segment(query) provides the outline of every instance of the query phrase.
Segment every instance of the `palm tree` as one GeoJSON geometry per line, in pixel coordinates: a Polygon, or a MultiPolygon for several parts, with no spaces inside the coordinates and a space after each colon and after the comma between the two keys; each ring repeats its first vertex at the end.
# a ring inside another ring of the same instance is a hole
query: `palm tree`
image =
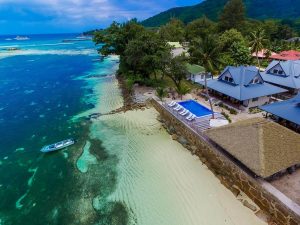
{"type": "Polygon", "coordinates": [[[259,68],[260,70],[260,63],[259,59],[258,54],[259,51],[263,50],[265,43],[266,45],[267,40],[265,36],[265,31],[263,29],[259,28],[259,29],[255,31],[250,34],[251,38],[250,44],[251,48],[251,52],[256,54],[256,56],[259,68]]]}
{"type": "Polygon", "coordinates": [[[180,82],[179,86],[176,87],[176,89],[177,93],[181,96],[180,97],[182,101],[183,95],[185,95],[189,93],[191,89],[187,86],[185,85],[181,82],[180,82]]]}
{"type": "Polygon", "coordinates": [[[217,42],[216,43],[217,38],[212,35],[210,35],[203,38],[194,40],[192,44],[192,46],[189,51],[192,58],[193,62],[201,64],[205,68],[206,72],[205,77],[205,84],[206,94],[209,101],[210,106],[212,113],[212,119],[214,119],[214,114],[213,105],[209,95],[209,92],[207,86],[207,77],[209,73],[212,73],[217,70],[222,63],[222,62],[220,58],[220,48],[217,42]]]}
{"type": "Polygon", "coordinates": [[[156,93],[159,99],[163,102],[163,100],[168,94],[166,90],[162,87],[159,87],[156,89],[156,93]]]}

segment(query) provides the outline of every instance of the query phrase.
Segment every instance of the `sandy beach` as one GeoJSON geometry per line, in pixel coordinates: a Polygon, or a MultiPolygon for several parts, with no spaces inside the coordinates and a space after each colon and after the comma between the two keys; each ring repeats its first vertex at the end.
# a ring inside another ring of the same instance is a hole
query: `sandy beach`
{"type": "MultiPolygon", "coordinates": [[[[141,110],[102,116],[92,122],[91,137],[101,139],[105,148],[109,154],[116,155],[119,161],[117,169],[118,173],[117,188],[108,200],[125,204],[130,214],[130,224],[146,225],[150,224],[169,225],[195,224],[200,225],[256,225],[265,224],[249,209],[243,206],[241,202],[228,190],[218,180],[197,157],[193,156],[177,142],[174,141],[157,120],[158,113],[153,108],[141,110]]],[[[102,104],[102,111],[115,109],[120,103],[120,93],[116,85],[116,81],[112,81],[110,85],[106,85],[104,91],[110,95],[101,95],[99,100],[102,104]]],[[[237,198],[246,198],[242,196],[237,198]]]]}

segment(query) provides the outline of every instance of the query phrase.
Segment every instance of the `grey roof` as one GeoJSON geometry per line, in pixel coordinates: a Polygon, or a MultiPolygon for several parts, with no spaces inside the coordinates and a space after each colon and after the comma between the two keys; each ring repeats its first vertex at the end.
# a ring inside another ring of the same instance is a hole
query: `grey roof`
{"type": "Polygon", "coordinates": [[[293,98],[288,100],[267,105],[259,107],[263,110],[279,117],[294,123],[298,125],[300,125],[300,93],[295,97],[293,98]]]}
{"type": "MultiPolygon", "coordinates": [[[[286,90],[264,82],[257,68],[253,66],[243,66],[237,67],[227,66],[217,80],[211,80],[207,81],[207,86],[211,89],[215,90],[226,95],[241,101],[259,97],[271,95],[279,93],[286,92],[286,90]],[[229,72],[233,79],[233,83],[231,83],[221,80],[222,76],[228,72],[229,72]],[[260,78],[261,82],[257,84],[249,84],[253,79],[258,76],[260,78]]],[[[201,84],[204,85],[203,81],[201,84]]]]}
{"type": "Polygon", "coordinates": [[[299,60],[293,61],[279,61],[273,60],[266,69],[265,72],[261,73],[262,76],[264,80],[268,82],[286,87],[297,89],[299,89],[300,87],[300,62],[299,60]],[[272,68],[276,66],[276,65],[280,65],[283,70],[285,74],[286,75],[274,75],[269,73],[269,72],[272,68]]]}

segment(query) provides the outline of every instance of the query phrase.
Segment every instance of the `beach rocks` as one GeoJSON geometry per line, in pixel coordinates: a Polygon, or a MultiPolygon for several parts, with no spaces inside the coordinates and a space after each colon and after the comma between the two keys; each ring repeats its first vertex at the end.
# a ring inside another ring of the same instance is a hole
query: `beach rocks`
{"type": "Polygon", "coordinates": [[[178,136],[175,134],[173,134],[172,137],[173,140],[178,140],[178,136]]]}
{"type": "Polygon", "coordinates": [[[191,146],[190,149],[193,155],[195,155],[197,151],[197,147],[195,146],[191,146]]]}
{"type": "Polygon", "coordinates": [[[235,197],[238,197],[240,194],[240,190],[237,188],[233,186],[233,187],[230,188],[231,192],[233,193],[235,197]]]}
{"type": "Polygon", "coordinates": [[[251,204],[246,200],[244,200],[243,203],[244,206],[250,209],[255,212],[257,209],[257,207],[251,204]]]}
{"type": "Polygon", "coordinates": [[[188,145],[188,141],[186,140],[187,139],[182,136],[181,135],[178,139],[178,142],[183,145],[185,146],[188,145]]]}

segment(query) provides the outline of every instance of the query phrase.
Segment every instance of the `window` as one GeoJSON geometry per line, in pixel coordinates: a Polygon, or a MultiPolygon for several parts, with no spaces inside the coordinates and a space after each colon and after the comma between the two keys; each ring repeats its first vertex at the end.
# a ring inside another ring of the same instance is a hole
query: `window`
{"type": "Polygon", "coordinates": [[[278,74],[282,75],[283,73],[283,71],[278,71],[278,74]]]}
{"type": "Polygon", "coordinates": [[[257,77],[255,77],[252,81],[251,83],[253,84],[257,84],[260,83],[260,79],[257,77]]]}
{"type": "Polygon", "coordinates": [[[224,80],[228,82],[233,83],[233,78],[228,76],[226,76],[225,75],[224,80]]]}
{"type": "Polygon", "coordinates": [[[259,100],[259,98],[254,98],[253,97],[252,102],[255,102],[259,100]]]}
{"type": "Polygon", "coordinates": [[[274,74],[277,74],[278,72],[277,68],[276,70],[275,68],[273,71],[274,74]]]}

